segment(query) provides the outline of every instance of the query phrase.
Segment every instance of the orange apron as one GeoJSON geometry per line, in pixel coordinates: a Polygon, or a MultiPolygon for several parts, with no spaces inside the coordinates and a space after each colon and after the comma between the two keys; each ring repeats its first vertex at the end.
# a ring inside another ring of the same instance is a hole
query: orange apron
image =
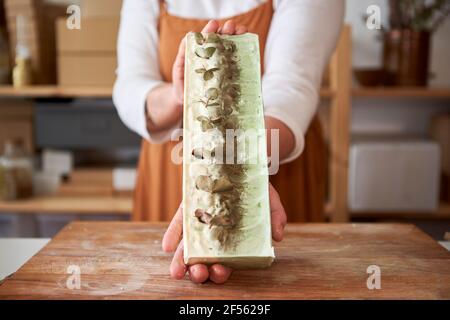
{"type": "MultiPolygon", "coordinates": [[[[322,213],[325,193],[325,174],[326,170],[325,147],[319,120],[316,116],[312,122],[305,138],[305,150],[299,158],[292,162],[281,166],[277,175],[271,176],[270,180],[279,193],[287,213],[289,222],[322,221],[323,217],[322,213]]],[[[138,174],[134,197],[133,219],[143,221],[169,221],[175,213],[182,199],[182,165],[175,165],[171,160],[171,152],[177,142],[170,142],[162,144],[152,144],[143,139],[138,167],[138,174]]],[[[160,70],[164,81],[171,82],[172,65],[176,57],[179,43],[188,31],[200,31],[208,21],[200,19],[186,19],[170,15],[167,11],[165,4],[161,1],[159,23],[159,56],[160,70]]],[[[272,0],[268,1],[248,12],[232,17],[237,24],[247,25],[249,32],[259,34],[261,56],[264,57],[265,44],[273,14],[272,0]]],[[[227,19],[223,19],[219,21],[222,26],[227,19]]]]}

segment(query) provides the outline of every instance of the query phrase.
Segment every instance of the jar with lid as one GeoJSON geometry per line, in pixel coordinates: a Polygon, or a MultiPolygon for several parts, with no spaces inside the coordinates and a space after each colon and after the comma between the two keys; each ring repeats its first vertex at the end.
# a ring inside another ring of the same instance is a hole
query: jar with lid
{"type": "Polygon", "coordinates": [[[5,144],[4,153],[0,158],[0,200],[10,200],[23,199],[31,197],[33,193],[33,162],[31,157],[27,153],[24,147],[22,140],[19,139],[15,140],[8,140],[5,144]]]}

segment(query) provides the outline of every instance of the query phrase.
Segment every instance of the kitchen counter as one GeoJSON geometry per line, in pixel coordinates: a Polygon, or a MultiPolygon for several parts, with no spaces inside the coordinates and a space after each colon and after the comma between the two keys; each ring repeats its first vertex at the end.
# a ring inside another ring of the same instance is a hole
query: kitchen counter
{"type": "Polygon", "coordinates": [[[0,299],[46,299],[201,299],[348,299],[450,299],[450,253],[435,241],[415,227],[407,224],[316,224],[288,225],[284,242],[274,245],[277,259],[270,269],[236,271],[225,285],[216,285],[209,282],[198,286],[187,279],[179,281],[170,279],[168,272],[171,256],[162,252],[161,239],[165,228],[164,224],[125,222],[75,222],[69,225],[15,273],[0,283],[0,299]],[[371,264],[380,267],[381,289],[368,290],[367,281],[370,275],[366,271],[371,264]],[[80,279],[78,290],[74,279],[80,279]]]}

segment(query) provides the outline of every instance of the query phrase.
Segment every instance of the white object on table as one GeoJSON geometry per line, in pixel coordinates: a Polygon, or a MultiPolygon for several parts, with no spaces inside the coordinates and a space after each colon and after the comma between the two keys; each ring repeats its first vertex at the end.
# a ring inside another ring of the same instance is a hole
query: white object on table
{"type": "Polygon", "coordinates": [[[445,248],[449,251],[450,251],[450,241],[440,241],[439,243],[445,248]]]}
{"type": "Polygon", "coordinates": [[[0,280],[1,280],[15,272],[26,262],[47,244],[51,240],[47,238],[0,238],[0,280]]]}

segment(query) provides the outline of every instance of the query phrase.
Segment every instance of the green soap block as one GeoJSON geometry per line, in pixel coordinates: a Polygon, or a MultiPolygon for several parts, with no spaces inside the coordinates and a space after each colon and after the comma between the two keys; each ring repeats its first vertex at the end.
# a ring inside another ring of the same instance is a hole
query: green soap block
{"type": "Polygon", "coordinates": [[[261,68],[258,36],[250,33],[230,36],[226,35],[188,33],[186,40],[183,140],[183,205],[184,259],[186,264],[204,263],[208,264],[219,263],[235,268],[258,268],[270,266],[274,259],[274,250],[272,246],[268,182],[268,173],[266,143],[261,85],[261,68]],[[229,134],[228,143],[224,146],[229,134]]]}

